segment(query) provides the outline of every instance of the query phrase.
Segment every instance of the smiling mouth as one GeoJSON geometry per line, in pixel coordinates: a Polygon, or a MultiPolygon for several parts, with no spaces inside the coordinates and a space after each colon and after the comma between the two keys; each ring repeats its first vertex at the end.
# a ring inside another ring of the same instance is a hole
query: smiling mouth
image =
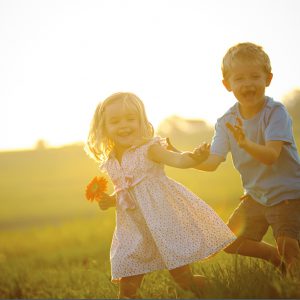
{"type": "Polygon", "coordinates": [[[255,92],[245,92],[244,94],[243,92],[243,97],[247,99],[252,98],[255,96],[255,92]]]}
{"type": "Polygon", "coordinates": [[[122,137],[126,137],[131,135],[131,132],[121,132],[123,133],[119,133],[118,136],[122,137]]]}

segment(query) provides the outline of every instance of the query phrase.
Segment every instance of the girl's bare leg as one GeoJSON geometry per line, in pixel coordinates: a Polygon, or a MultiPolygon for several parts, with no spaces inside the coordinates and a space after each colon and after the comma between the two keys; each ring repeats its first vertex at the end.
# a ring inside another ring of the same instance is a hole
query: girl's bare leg
{"type": "Polygon", "coordinates": [[[195,283],[198,288],[202,289],[206,287],[208,283],[208,280],[206,276],[200,275],[193,275],[193,278],[195,283]]]}
{"type": "Polygon", "coordinates": [[[198,294],[205,285],[206,281],[207,280],[205,276],[195,275],[193,275],[188,264],[184,266],[180,267],[170,270],[169,271],[171,275],[175,281],[182,289],[187,290],[191,290],[197,294],[198,294]]]}
{"type": "Polygon", "coordinates": [[[138,298],[137,294],[137,290],[140,288],[143,278],[144,274],[140,274],[142,275],[137,275],[125,277],[121,278],[120,283],[119,290],[119,294],[118,298],[121,299],[133,299],[138,298]]]}

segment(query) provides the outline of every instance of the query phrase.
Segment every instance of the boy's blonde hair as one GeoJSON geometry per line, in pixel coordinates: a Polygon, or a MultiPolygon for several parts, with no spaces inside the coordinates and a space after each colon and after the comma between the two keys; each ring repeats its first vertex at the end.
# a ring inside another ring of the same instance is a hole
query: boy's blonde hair
{"type": "Polygon", "coordinates": [[[230,72],[235,61],[248,61],[257,63],[261,65],[264,69],[267,74],[271,73],[271,65],[269,57],[266,53],[261,46],[248,42],[243,43],[239,43],[230,48],[225,55],[222,62],[222,69],[223,79],[228,79],[230,72]]]}
{"type": "Polygon", "coordinates": [[[148,139],[153,137],[154,132],[153,127],[149,121],[148,121],[143,102],[138,98],[135,94],[127,92],[119,92],[113,94],[98,104],[91,122],[87,142],[85,148],[86,153],[97,161],[104,162],[108,157],[114,146],[113,141],[106,136],[104,113],[105,115],[105,110],[108,105],[113,103],[119,101],[123,103],[123,105],[128,106],[136,110],[139,116],[139,120],[141,129],[141,133],[142,137],[148,139]]]}

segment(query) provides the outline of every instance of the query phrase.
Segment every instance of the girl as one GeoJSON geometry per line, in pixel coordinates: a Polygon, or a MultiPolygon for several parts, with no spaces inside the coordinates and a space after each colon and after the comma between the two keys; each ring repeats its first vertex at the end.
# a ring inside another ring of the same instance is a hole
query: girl
{"type": "Polygon", "coordinates": [[[209,256],[224,248],[235,239],[234,235],[213,210],[204,202],[180,184],[167,177],[164,172],[164,164],[179,168],[193,167],[203,161],[209,154],[209,145],[204,144],[196,157],[187,152],[183,153],[178,153],[168,150],[165,140],[159,137],[153,137],[153,128],[147,118],[142,101],[135,95],[131,93],[115,93],[98,105],[92,120],[86,148],[87,152],[100,164],[100,168],[108,173],[114,185],[115,191],[112,196],[105,194],[99,204],[102,209],[116,205],[116,226],[110,250],[112,281],[120,280],[119,291],[119,298],[134,298],[145,274],[155,270],[167,268],[174,279],[183,289],[190,289],[197,292],[197,286],[203,286],[204,276],[193,276],[189,268],[189,264],[209,256]]]}

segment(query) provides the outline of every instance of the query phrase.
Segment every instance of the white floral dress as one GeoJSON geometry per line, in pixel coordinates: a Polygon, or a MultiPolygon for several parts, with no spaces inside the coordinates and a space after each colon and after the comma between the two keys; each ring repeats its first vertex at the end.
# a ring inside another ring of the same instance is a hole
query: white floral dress
{"type": "Polygon", "coordinates": [[[112,155],[100,168],[106,171],[114,184],[117,197],[116,212],[116,226],[113,237],[110,254],[111,264],[112,280],[117,280],[123,277],[142,274],[161,269],[172,269],[206,258],[227,246],[236,238],[227,226],[211,207],[184,186],[166,176],[164,172],[164,165],[154,162],[147,157],[148,147],[154,143],[160,143],[165,146],[165,140],[157,136],[147,143],[137,147],[133,146],[124,153],[121,163],[112,155]]]}

